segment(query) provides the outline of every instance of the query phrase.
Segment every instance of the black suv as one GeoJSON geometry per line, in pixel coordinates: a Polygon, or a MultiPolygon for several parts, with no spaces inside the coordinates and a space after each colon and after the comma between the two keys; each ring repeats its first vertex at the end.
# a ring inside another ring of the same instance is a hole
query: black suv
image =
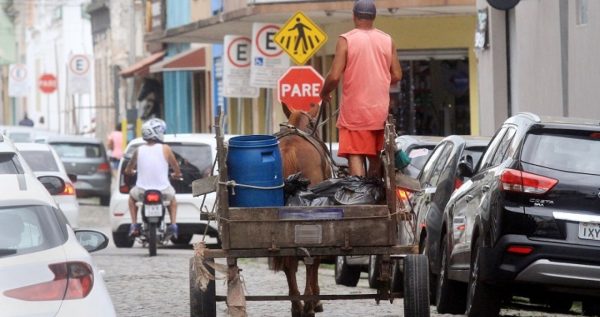
{"type": "Polygon", "coordinates": [[[444,211],[444,225],[440,240],[440,260],[431,270],[438,276],[436,302],[439,313],[462,313],[466,310],[468,316],[498,316],[501,302],[510,300],[513,295],[528,297],[531,302],[544,304],[557,311],[569,311],[574,300],[582,300],[584,315],[600,314],[600,252],[600,121],[568,118],[549,118],[543,120],[534,114],[522,113],[509,118],[496,133],[482,157],[473,177],[453,194],[444,211]]]}

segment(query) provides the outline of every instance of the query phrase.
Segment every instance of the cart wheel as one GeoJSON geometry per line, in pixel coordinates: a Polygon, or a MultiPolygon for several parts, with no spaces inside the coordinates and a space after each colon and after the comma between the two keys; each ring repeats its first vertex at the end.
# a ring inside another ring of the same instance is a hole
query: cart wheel
{"type": "Polygon", "coordinates": [[[402,272],[400,268],[401,263],[399,259],[394,259],[393,262],[392,266],[391,283],[391,287],[390,285],[391,292],[396,293],[403,293],[404,290],[403,285],[403,276],[402,272]]]}
{"type": "MultiPolygon", "coordinates": [[[[205,292],[204,292],[196,285],[196,272],[193,268],[195,259],[191,257],[189,267],[190,293],[190,317],[216,317],[216,298],[215,281],[211,279],[205,292]]],[[[214,275],[214,270],[212,267],[208,267],[209,271],[214,275]]],[[[212,262],[213,260],[206,260],[212,262]]]]}
{"type": "Polygon", "coordinates": [[[357,285],[360,278],[360,273],[361,273],[360,269],[348,265],[346,262],[345,256],[337,256],[335,266],[335,278],[336,284],[341,285],[353,287],[357,285]]]}
{"type": "Polygon", "coordinates": [[[429,298],[429,274],[427,257],[420,254],[416,255],[412,254],[406,256],[404,260],[404,316],[430,317],[429,298]]]}
{"type": "Polygon", "coordinates": [[[369,257],[368,278],[369,287],[375,289],[379,289],[382,284],[383,283],[379,280],[381,273],[381,260],[382,260],[380,255],[372,255],[369,257]]]}

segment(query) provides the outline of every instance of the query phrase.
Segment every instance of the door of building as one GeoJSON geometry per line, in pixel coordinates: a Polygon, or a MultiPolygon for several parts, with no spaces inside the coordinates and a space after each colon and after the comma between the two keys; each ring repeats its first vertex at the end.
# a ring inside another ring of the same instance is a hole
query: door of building
{"type": "Polygon", "coordinates": [[[469,69],[468,53],[466,49],[451,50],[430,50],[426,51],[402,50],[398,51],[403,73],[403,80],[397,85],[392,87],[390,97],[391,110],[396,120],[397,133],[402,134],[431,135],[470,134],[470,110],[469,69]]]}

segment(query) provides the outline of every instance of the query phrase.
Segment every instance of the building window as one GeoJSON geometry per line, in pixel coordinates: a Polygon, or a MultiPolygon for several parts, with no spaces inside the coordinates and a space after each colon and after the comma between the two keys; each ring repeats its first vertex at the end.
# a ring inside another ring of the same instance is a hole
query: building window
{"type": "Polygon", "coordinates": [[[588,13],[589,1],[587,0],[577,0],[577,25],[586,25],[588,22],[589,18],[588,13]]]}

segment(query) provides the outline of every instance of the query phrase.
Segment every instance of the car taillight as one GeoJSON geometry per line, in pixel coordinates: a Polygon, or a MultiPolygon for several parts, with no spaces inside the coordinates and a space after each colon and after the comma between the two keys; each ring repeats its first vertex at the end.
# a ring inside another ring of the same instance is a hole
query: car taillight
{"type": "Polygon", "coordinates": [[[409,192],[403,189],[399,188],[397,188],[396,191],[396,195],[398,199],[402,202],[405,208],[408,207],[409,207],[409,192]]]}
{"type": "Polygon", "coordinates": [[[519,192],[533,194],[544,194],[554,187],[558,182],[558,180],[534,174],[512,169],[505,169],[500,176],[502,190],[507,191],[519,192]]]}
{"type": "Polygon", "coordinates": [[[87,263],[81,262],[63,262],[49,265],[50,270],[54,273],[55,277],[52,281],[44,282],[10,290],[5,291],[3,294],[8,297],[14,298],[27,301],[40,301],[67,300],[84,298],[90,293],[93,286],[94,278],[92,269],[87,263]]]}
{"type": "Polygon", "coordinates": [[[461,179],[457,178],[456,177],[454,184],[454,188],[455,190],[459,188],[461,185],[462,187],[463,181],[461,179]]]}
{"type": "Polygon", "coordinates": [[[150,193],[146,195],[146,201],[150,203],[156,203],[160,202],[160,195],[157,193],[150,193]]]}
{"type": "Polygon", "coordinates": [[[61,195],[75,195],[75,190],[74,186],[70,183],[65,183],[65,188],[62,193],[59,194],[61,195]]]}
{"type": "Polygon", "coordinates": [[[110,165],[107,163],[105,162],[98,165],[97,170],[99,172],[110,172],[110,165]]]}

